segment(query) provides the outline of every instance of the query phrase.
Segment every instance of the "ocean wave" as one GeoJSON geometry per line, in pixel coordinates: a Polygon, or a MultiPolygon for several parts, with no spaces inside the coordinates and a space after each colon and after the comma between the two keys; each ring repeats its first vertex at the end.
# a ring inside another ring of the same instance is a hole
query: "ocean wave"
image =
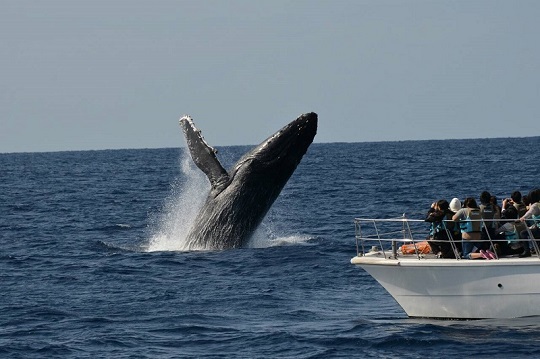
{"type": "Polygon", "coordinates": [[[102,231],[106,232],[117,231],[122,231],[129,230],[134,228],[133,226],[128,224],[118,223],[119,224],[108,225],[100,227],[96,227],[87,229],[86,231],[102,231]]]}

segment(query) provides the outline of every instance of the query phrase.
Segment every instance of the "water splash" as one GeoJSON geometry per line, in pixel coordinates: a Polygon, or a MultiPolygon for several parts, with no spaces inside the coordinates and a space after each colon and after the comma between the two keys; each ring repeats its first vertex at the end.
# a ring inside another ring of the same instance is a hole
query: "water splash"
{"type": "Polygon", "coordinates": [[[187,250],[187,235],[209,191],[209,184],[207,179],[204,175],[193,163],[186,150],[183,150],[180,160],[181,171],[182,175],[173,182],[171,186],[171,193],[166,200],[160,217],[155,225],[154,235],[152,235],[146,250],[150,252],[157,251],[183,251],[187,250]]]}
{"type": "MultiPolygon", "coordinates": [[[[152,234],[148,244],[143,250],[148,252],[165,251],[207,250],[207,248],[194,248],[187,242],[187,235],[193,223],[209,192],[209,182],[203,173],[193,163],[188,153],[184,149],[179,160],[182,174],[171,184],[171,192],[167,198],[158,218],[152,221],[151,230],[152,234]]],[[[300,235],[281,236],[277,234],[271,218],[265,218],[246,246],[250,248],[265,248],[277,246],[307,244],[311,237],[300,235]]]]}

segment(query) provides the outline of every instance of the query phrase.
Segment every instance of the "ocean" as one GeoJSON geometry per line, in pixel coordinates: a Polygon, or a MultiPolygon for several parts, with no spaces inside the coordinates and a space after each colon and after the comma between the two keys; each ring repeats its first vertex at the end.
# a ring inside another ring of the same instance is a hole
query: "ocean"
{"type": "MultiPolygon", "coordinates": [[[[396,217],[405,213],[408,217],[422,219],[434,200],[477,196],[486,189],[501,200],[516,189],[525,193],[540,186],[539,137],[493,139],[313,144],[246,248],[218,251],[185,251],[185,236],[210,186],[183,148],[0,154],[0,357],[5,358],[362,358],[488,357],[496,358],[540,356],[540,317],[502,320],[452,321],[408,318],[396,302],[365,272],[349,263],[356,253],[353,221],[354,217],[396,217]]],[[[228,169],[250,146],[218,147],[220,160],[228,169]]]]}

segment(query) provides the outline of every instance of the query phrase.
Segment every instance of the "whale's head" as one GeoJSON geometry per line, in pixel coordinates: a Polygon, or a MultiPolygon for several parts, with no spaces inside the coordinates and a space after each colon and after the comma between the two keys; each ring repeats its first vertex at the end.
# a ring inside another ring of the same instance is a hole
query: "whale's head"
{"type": "Polygon", "coordinates": [[[317,114],[312,112],[303,114],[268,138],[259,145],[244,155],[236,164],[231,172],[233,176],[249,171],[252,176],[255,171],[266,176],[270,176],[274,178],[278,177],[285,181],[291,176],[312,142],[316,134],[318,121],[317,114]]]}

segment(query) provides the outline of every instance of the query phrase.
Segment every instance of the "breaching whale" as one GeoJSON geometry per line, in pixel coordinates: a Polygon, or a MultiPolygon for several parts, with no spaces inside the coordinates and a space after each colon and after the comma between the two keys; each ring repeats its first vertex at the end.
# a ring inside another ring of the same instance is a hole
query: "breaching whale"
{"type": "Polygon", "coordinates": [[[191,117],[183,116],[180,121],[192,159],[199,169],[205,173],[211,183],[211,189],[187,236],[187,249],[222,249],[242,247],[248,241],[291,176],[312,142],[317,130],[318,115],[314,112],[303,114],[247,153],[227,172],[217,158],[215,149],[206,143],[200,132],[195,126],[191,117]]]}

